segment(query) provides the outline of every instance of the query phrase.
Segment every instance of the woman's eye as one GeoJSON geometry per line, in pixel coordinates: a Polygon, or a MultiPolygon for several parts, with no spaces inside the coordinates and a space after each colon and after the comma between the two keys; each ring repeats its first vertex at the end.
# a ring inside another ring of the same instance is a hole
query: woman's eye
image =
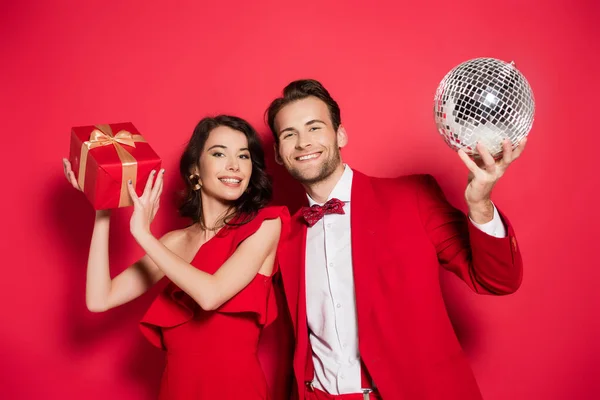
{"type": "Polygon", "coordinates": [[[224,154],[220,152],[216,152],[212,154],[215,157],[223,157],[224,155],[224,154]]]}
{"type": "Polygon", "coordinates": [[[250,159],[250,156],[246,154],[242,154],[244,155],[240,155],[240,158],[245,159],[250,159]]]}

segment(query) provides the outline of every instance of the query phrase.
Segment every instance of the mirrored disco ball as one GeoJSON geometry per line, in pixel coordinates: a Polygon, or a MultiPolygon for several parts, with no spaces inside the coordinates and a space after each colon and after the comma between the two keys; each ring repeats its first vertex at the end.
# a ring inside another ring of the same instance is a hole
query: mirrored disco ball
{"type": "Polygon", "coordinates": [[[514,64],[491,58],[477,58],[462,63],[450,71],[442,80],[436,92],[434,100],[434,117],[439,132],[450,147],[457,151],[462,148],[466,153],[475,157],[480,157],[475,147],[478,141],[482,143],[496,159],[502,155],[502,140],[510,139],[514,148],[529,132],[533,124],[535,104],[532,90],[524,76],[516,69],[514,64]]]}

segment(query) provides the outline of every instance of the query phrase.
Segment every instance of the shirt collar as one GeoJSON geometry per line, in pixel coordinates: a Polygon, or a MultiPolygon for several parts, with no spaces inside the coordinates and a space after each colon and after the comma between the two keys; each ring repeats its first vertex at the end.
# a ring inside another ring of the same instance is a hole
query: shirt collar
{"type": "MultiPolygon", "coordinates": [[[[332,191],[329,196],[327,200],[334,198],[336,198],[346,203],[350,202],[351,198],[351,191],[353,176],[353,172],[351,168],[346,164],[345,165],[344,172],[332,191]]],[[[307,193],[307,197],[309,202],[309,206],[317,204],[322,205],[325,203],[316,203],[307,193]]]]}

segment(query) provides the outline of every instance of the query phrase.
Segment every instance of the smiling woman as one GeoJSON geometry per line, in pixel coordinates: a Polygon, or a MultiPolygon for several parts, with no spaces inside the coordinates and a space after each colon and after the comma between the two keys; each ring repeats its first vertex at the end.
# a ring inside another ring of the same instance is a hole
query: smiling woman
{"type": "MultiPolygon", "coordinates": [[[[265,207],[271,197],[271,182],[265,171],[264,153],[256,131],[245,121],[237,117],[221,115],[213,118],[205,118],[199,122],[181,158],[180,171],[186,186],[186,193],[179,212],[193,222],[186,228],[173,231],[158,239],[151,234],[150,225],[157,212],[163,185],[164,170],[152,172],[142,196],[138,197],[130,181],[128,187],[134,206],[129,228],[133,236],[147,254],[112,280],[109,269],[108,244],[110,213],[103,211],[97,212],[88,263],[86,293],[87,307],[94,312],[105,311],[135,299],[165,277],[170,280],[165,289],[154,301],[141,321],[142,332],[152,344],[167,351],[167,362],[161,383],[159,399],[222,398],[271,399],[257,353],[261,330],[277,318],[277,305],[272,278],[278,272],[277,249],[290,215],[285,207],[265,207]],[[227,385],[234,380],[237,385],[227,385]]],[[[79,189],[68,161],[64,160],[65,173],[72,185],[79,189]]]]}
{"type": "Polygon", "coordinates": [[[185,199],[180,208],[180,214],[191,219],[202,226],[207,227],[203,214],[203,208],[199,205],[205,203],[207,196],[218,198],[230,202],[232,209],[225,215],[220,216],[219,221],[211,221],[208,226],[214,227],[225,222],[230,212],[251,215],[268,203],[272,194],[271,182],[265,170],[264,153],[262,145],[256,132],[248,123],[236,117],[218,116],[214,118],[205,118],[197,125],[180,161],[180,173],[187,186],[185,199]]]}

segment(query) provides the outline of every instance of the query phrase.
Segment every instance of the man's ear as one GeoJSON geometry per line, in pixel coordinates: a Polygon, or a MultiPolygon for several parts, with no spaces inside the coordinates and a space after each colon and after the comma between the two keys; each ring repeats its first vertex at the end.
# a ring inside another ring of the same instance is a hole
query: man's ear
{"type": "Polygon", "coordinates": [[[276,163],[280,165],[283,165],[283,162],[279,154],[278,149],[278,143],[276,142],[275,141],[273,145],[274,151],[274,155],[276,163]]]}
{"type": "Polygon", "coordinates": [[[347,134],[343,125],[339,125],[336,135],[337,135],[338,147],[342,148],[346,146],[348,142],[348,138],[347,134]]]}

